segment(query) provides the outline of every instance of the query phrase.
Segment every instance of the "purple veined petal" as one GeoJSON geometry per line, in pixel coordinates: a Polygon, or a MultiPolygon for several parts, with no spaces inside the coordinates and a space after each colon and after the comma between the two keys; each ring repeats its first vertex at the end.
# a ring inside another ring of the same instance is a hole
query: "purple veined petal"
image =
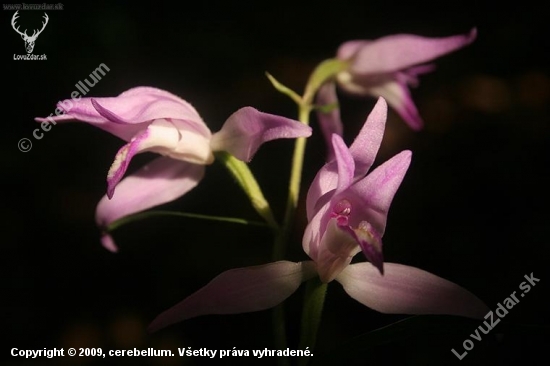
{"type": "Polygon", "coordinates": [[[454,283],[418,268],[392,263],[385,263],[385,273],[383,277],[372,264],[366,262],[351,265],[345,268],[336,279],[343,286],[345,291],[353,298],[368,307],[383,313],[402,314],[447,314],[482,319],[490,309],[482,301],[470,292],[454,283]]]}
{"type": "Polygon", "coordinates": [[[355,162],[355,177],[363,177],[370,169],[375,160],[377,154],[383,138],[387,116],[387,105],[385,99],[380,97],[369,115],[360,131],[350,147],[349,150],[355,162]]]}
{"type": "Polygon", "coordinates": [[[423,37],[415,35],[405,34],[393,35],[380,38],[362,46],[356,48],[356,52],[353,56],[353,61],[351,67],[351,72],[357,74],[365,75],[374,74],[381,74],[395,72],[417,64],[424,63],[461,48],[473,42],[477,35],[477,31],[474,27],[469,33],[446,37],[436,38],[423,37]]]}
{"type": "Polygon", "coordinates": [[[336,278],[340,272],[349,265],[353,257],[361,250],[356,239],[351,236],[347,231],[341,229],[338,225],[336,219],[330,219],[328,223],[322,239],[319,245],[319,253],[316,260],[317,268],[321,281],[327,283],[336,278]]]}
{"type": "Polygon", "coordinates": [[[355,163],[351,154],[342,138],[336,134],[332,134],[332,144],[335,157],[337,165],[338,173],[338,181],[335,193],[333,194],[337,194],[348,188],[352,183],[354,178],[355,168],[355,163]]]}
{"type": "MultiPolygon", "coordinates": [[[[358,228],[364,220],[369,223],[380,238],[384,235],[388,211],[394,196],[402,181],[410,164],[412,153],[406,149],[385,162],[369,173],[366,177],[352,185],[342,196],[351,202],[353,208],[349,218],[350,226],[358,228]]],[[[338,200],[342,197],[334,197],[333,200],[338,200]]]]}
{"type": "Polygon", "coordinates": [[[413,130],[417,131],[423,128],[423,122],[413,101],[408,88],[406,84],[393,80],[389,80],[379,84],[374,84],[365,89],[368,94],[376,97],[380,96],[386,99],[387,103],[394,109],[413,130]]]}
{"type": "Polygon", "coordinates": [[[110,168],[107,175],[107,181],[108,185],[107,194],[109,198],[113,197],[115,187],[122,178],[127,169],[132,158],[138,153],[154,149],[158,152],[163,152],[167,153],[176,149],[180,138],[180,133],[172,122],[165,120],[156,120],[144,131],[135,136],[130,142],[122,147],[115,156],[115,159],[110,168]]]}
{"type": "MultiPolygon", "coordinates": [[[[332,134],[336,134],[343,137],[343,127],[340,116],[340,111],[338,106],[337,106],[329,112],[325,113],[318,111],[317,116],[320,128],[326,141],[328,152],[327,157],[327,161],[331,161],[334,157],[334,152],[332,146],[332,134]]],[[[319,90],[316,97],[316,105],[323,106],[338,103],[338,100],[336,92],[336,85],[334,82],[324,83],[319,90]]]]}
{"type": "MultiPolygon", "coordinates": [[[[96,209],[96,221],[99,228],[104,228],[117,219],[175,200],[195,187],[204,176],[204,166],[175,160],[165,157],[160,157],[147,164],[131,175],[122,180],[118,185],[116,194],[111,200],[105,195],[100,201],[96,209]]],[[[111,250],[116,247],[111,237],[102,237],[102,243],[111,250]]]]}
{"type": "Polygon", "coordinates": [[[232,114],[223,125],[220,131],[213,134],[211,142],[211,147],[213,151],[226,151],[243,161],[250,161],[260,146],[265,142],[276,139],[285,138],[310,137],[311,133],[311,128],[297,121],[279,116],[261,112],[251,107],[244,107],[232,114]]]}
{"type": "Polygon", "coordinates": [[[153,332],[170,325],[184,320],[204,315],[215,314],[236,314],[263,310],[271,308],[282,302],[297,290],[301,283],[315,275],[315,265],[311,261],[296,263],[285,261],[279,261],[264,265],[230,270],[222,273],[205,286],[178,304],[157,316],[149,326],[148,330],[153,332]]]}

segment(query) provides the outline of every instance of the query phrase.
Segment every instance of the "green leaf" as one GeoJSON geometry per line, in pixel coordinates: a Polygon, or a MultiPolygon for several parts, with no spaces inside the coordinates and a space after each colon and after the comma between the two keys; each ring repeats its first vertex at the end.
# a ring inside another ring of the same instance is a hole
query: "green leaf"
{"type": "Polygon", "coordinates": [[[114,221],[105,229],[110,232],[126,224],[136,221],[138,221],[152,217],[179,217],[214,221],[258,226],[267,226],[265,223],[238,218],[217,216],[171,211],[146,211],[123,217],[114,221]]]}
{"type": "Polygon", "coordinates": [[[302,101],[302,98],[295,92],[278,81],[270,74],[266,71],[266,75],[269,80],[275,88],[277,90],[283,94],[286,95],[292,99],[296,104],[300,105],[302,101]]]}
{"type": "MultiPolygon", "coordinates": [[[[302,313],[301,333],[299,349],[303,350],[307,347],[313,353],[315,349],[316,342],[327,291],[327,284],[320,281],[319,277],[316,277],[308,281],[307,280],[302,313]]],[[[306,366],[310,361],[310,357],[301,357],[299,364],[301,366],[306,366]]]]}

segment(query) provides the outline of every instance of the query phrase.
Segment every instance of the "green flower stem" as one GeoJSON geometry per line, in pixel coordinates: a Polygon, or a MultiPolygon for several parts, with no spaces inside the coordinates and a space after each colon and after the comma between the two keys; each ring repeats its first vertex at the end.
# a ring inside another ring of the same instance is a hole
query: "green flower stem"
{"type": "MultiPolygon", "coordinates": [[[[304,155],[305,155],[306,138],[298,138],[295,143],[292,165],[291,175],[289,183],[289,190],[283,224],[282,228],[277,233],[273,247],[272,260],[277,261],[284,258],[285,246],[289,238],[299,195],[304,155]]],[[[280,304],[273,309],[273,325],[276,349],[287,349],[286,331],[284,309],[283,304],[280,304]]],[[[299,120],[308,126],[309,120],[310,107],[305,108],[300,104],[299,115],[299,120]]],[[[279,366],[290,366],[288,358],[284,357],[278,357],[278,362],[279,366]]]]}
{"type": "Polygon", "coordinates": [[[312,73],[309,79],[304,91],[303,100],[305,104],[311,105],[314,97],[319,88],[325,83],[335,77],[339,73],[348,69],[350,65],[348,61],[345,61],[337,59],[329,59],[320,63],[312,73]]]}
{"type": "MultiPolygon", "coordinates": [[[[284,308],[283,304],[278,304],[272,311],[272,321],[274,336],[275,345],[275,349],[282,350],[287,349],[287,341],[286,332],[285,315],[284,308]]],[[[277,357],[277,362],[279,366],[290,366],[290,363],[288,357],[277,357]]]]}
{"type": "MultiPolygon", "coordinates": [[[[298,203],[306,144],[306,138],[296,138],[292,161],[287,200],[282,227],[277,232],[274,243],[272,256],[273,262],[283,259],[293,226],[296,208],[298,203]]],[[[270,81],[277,90],[291,98],[298,106],[298,120],[308,126],[309,119],[313,106],[314,97],[320,87],[326,82],[334,78],[337,73],[342,71],[349,67],[348,63],[335,59],[331,59],[320,63],[310,76],[302,97],[298,97],[296,93],[279,82],[271,75],[267,74],[270,81]]],[[[308,281],[303,315],[301,343],[305,347],[310,346],[311,351],[314,346],[322,312],[324,298],[326,293],[326,284],[321,284],[319,279],[308,281]]],[[[282,305],[278,305],[273,312],[273,319],[275,342],[279,349],[286,349],[286,335],[284,311],[282,305]]],[[[288,358],[278,357],[279,366],[289,365],[288,358]]],[[[305,364],[308,360],[300,360],[305,364]]]]}
{"type": "MultiPolygon", "coordinates": [[[[294,218],[300,192],[300,188],[307,138],[297,138],[295,142],[290,179],[288,189],[288,193],[284,218],[282,228],[275,240],[272,258],[275,261],[283,259],[285,252],[285,245],[288,241],[293,225],[294,218]]],[[[311,109],[311,105],[299,105],[299,121],[307,125],[309,124],[309,117],[311,109]]]]}
{"type": "Polygon", "coordinates": [[[274,217],[269,204],[265,198],[254,176],[250,170],[247,164],[226,152],[217,152],[216,156],[225,166],[237,181],[249,198],[254,209],[263,217],[270,227],[276,231],[279,231],[279,226],[274,217]]]}
{"type": "Polygon", "coordinates": [[[252,221],[239,218],[215,216],[198,214],[181,212],[167,211],[146,211],[123,217],[110,223],[106,229],[109,233],[119,227],[132,222],[146,219],[151,217],[164,216],[180,217],[215,221],[232,223],[267,227],[268,226],[265,222],[252,221]]]}
{"type": "MultiPolygon", "coordinates": [[[[298,98],[294,92],[280,83],[272,76],[268,74],[269,79],[277,90],[287,95],[298,104],[298,120],[308,126],[311,111],[314,107],[313,103],[315,95],[320,87],[328,81],[334,78],[336,74],[347,69],[350,66],[348,62],[335,59],[329,59],[320,63],[311,74],[302,97],[298,98]]],[[[288,241],[291,231],[300,192],[300,187],[306,144],[306,138],[297,138],[295,144],[294,152],[292,160],[291,173],[289,183],[289,187],[285,212],[282,228],[275,240],[272,257],[274,261],[283,259],[285,252],[285,246],[288,241]]]]}
{"type": "MultiPolygon", "coordinates": [[[[327,284],[321,282],[319,278],[315,277],[307,282],[303,305],[300,342],[299,349],[304,350],[307,346],[313,354],[315,346],[326,294],[327,288],[327,284]]],[[[300,360],[300,366],[306,366],[309,361],[310,357],[302,357],[300,360]]]]}

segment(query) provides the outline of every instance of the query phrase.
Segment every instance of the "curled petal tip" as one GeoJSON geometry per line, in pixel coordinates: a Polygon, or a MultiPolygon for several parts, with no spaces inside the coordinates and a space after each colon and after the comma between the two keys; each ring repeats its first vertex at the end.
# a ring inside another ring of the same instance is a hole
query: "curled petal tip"
{"type": "Polygon", "coordinates": [[[115,189],[115,186],[108,183],[107,191],[106,193],[109,200],[111,200],[113,198],[115,189]]]}
{"type": "Polygon", "coordinates": [[[375,251],[376,250],[366,251],[364,248],[363,251],[369,260],[378,270],[381,276],[385,275],[384,274],[384,263],[383,254],[384,253],[375,251]]]}

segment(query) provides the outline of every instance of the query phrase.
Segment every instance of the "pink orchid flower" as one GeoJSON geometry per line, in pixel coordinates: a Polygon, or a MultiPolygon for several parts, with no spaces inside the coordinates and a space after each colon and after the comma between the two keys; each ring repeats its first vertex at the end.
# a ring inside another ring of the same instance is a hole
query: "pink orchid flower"
{"type": "MultiPolygon", "coordinates": [[[[107,175],[107,193],[98,204],[96,211],[96,220],[99,227],[104,228],[117,219],[177,199],[195,187],[204,176],[205,165],[213,163],[215,151],[226,151],[243,161],[250,161],[262,143],[281,138],[309,137],[312,129],[297,121],[274,115],[263,113],[251,107],[241,108],[230,116],[218,132],[212,133],[194,108],[186,101],[166,91],[150,87],[137,87],[126,91],[116,97],[98,98],[84,98],[59,102],[57,107],[66,113],[52,118],[54,122],[72,120],[85,122],[111,133],[127,142],[117,153],[107,175]],[[162,155],[126,178],[122,179],[133,157],[137,154],[148,151],[162,155]]],[[[109,250],[118,251],[111,235],[103,234],[102,243],[109,250]]],[[[38,122],[51,121],[51,118],[36,118],[38,122]]]]}
{"type": "MultiPolygon", "coordinates": [[[[417,268],[394,263],[383,263],[381,238],[384,233],[389,206],[408,168],[411,157],[411,151],[403,151],[368,173],[373,163],[381,142],[385,125],[387,110],[387,104],[381,97],[353,143],[348,149],[339,134],[331,133],[331,147],[334,157],[318,173],[309,190],[307,199],[308,223],[303,239],[303,248],[312,260],[297,263],[286,261],[280,261],[258,266],[229,270],[214,278],[209,284],[158,316],[150,325],[150,330],[154,331],[182,320],[208,314],[232,314],[263,310],[276,306],[295,292],[302,282],[318,275],[323,282],[338,281],[351,297],[368,307],[384,313],[415,314],[445,314],[482,318],[489,308],[473,294],[454,283],[417,268]],[[350,264],[352,257],[362,250],[370,261],[350,264]]],[[[330,121],[331,126],[324,126],[323,131],[339,130],[339,121],[330,121]]]]}
{"type": "Polygon", "coordinates": [[[338,85],[347,92],[362,96],[368,95],[377,97],[382,95],[412,129],[417,130],[422,129],[423,123],[409,92],[408,85],[418,86],[418,75],[434,70],[434,65],[419,65],[454,51],[472,43],[476,39],[477,32],[475,28],[466,34],[440,38],[428,38],[415,35],[401,34],[383,37],[376,40],[355,40],[342,43],[337,52],[337,58],[351,62],[349,69],[338,74],[337,79],[338,85]]]}

